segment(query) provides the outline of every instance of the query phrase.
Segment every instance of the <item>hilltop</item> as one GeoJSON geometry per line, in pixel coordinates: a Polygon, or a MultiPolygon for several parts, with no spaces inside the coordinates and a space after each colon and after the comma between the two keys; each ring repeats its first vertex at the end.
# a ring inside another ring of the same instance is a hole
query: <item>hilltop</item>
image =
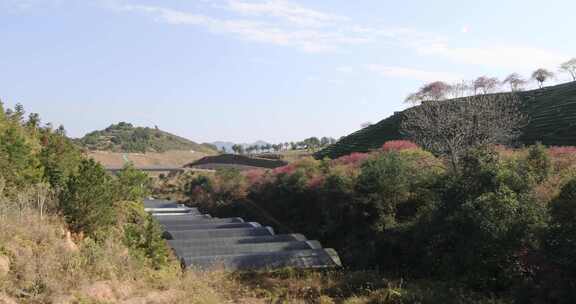
{"type": "MultiPolygon", "coordinates": [[[[539,142],[549,146],[576,146],[576,82],[571,82],[554,86],[517,93],[522,101],[523,101],[530,120],[529,124],[523,129],[523,134],[520,138],[521,143],[527,145],[539,142]]],[[[396,112],[395,114],[375,124],[362,129],[343,138],[338,142],[316,153],[315,158],[335,158],[355,152],[367,152],[381,147],[387,141],[405,138],[400,131],[400,125],[402,120],[403,112],[396,112]]]]}
{"type": "Polygon", "coordinates": [[[96,131],[89,133],[82,138],[77,140],[77,143],[91,151],[102,151],[132,153],[163,152],[175,150],[180,151],[192,151],[205,153],[209,154],[216,153],[216,148],[208,144],[199,144],[189,140],[161,130],[157,128],[141,127],[136,127],[129,123],[123,122],[112,125],[103,130],[96,131]]]}

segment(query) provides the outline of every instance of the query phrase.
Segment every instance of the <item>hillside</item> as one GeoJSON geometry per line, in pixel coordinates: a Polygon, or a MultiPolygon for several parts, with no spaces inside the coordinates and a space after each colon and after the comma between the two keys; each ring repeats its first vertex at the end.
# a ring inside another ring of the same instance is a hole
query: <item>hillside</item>
{"type": "Polygon", "coordinates": [[[189,140],[158,129],[159,128],[136,127],[129,123],[121,122],[117,124],[114,124],[103,130],[91,132],[77,141],[82,146],[92,151],[129,152],[127,153],[163,152],[172,150],[201,152],[209,154],[216,152],[214,146],[207,144],[199,144],[189,140]]]}
{"type": "MultiPolygon", "coordinates": [[[[525,104],[530,120],[520,139],[521,143],[528,145],[539,141],[546,145],[557,146],[576,145],[576,82],[563,84],[519,93],[520,98],[525,104]]],[[[315,154],[315,158],[335,158],[355,152],[366,152],[381,147],[384,142],[404,138],[399,130],[402,116],[402,112],[398,112],[393,115],[375,124],[344,137],[339,142],[324,149],[315,154]]]]}
{"type": "Polygon", "coordinates": [[[254,157],[250,157],[242,155],[228,154],[221,154],[221,155],[205,157],[195,162],[186,165],[185,167],[207,169],[230,168],[234,168],[242,170],[259,169],[273,169],[287,165],[288,163],[282,160],[277,160],[254,157]]]}

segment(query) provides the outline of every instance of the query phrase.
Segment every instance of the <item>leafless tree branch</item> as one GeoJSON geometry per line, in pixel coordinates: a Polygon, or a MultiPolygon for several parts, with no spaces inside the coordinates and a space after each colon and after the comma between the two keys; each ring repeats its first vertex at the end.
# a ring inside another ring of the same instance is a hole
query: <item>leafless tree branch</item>
{"type": "Polygon", "coordinates": [[[486,95],[471,96],[458,99],[443,101],[428,101],[405,111],[401,127],[402,132],[424,148],[436,154],[448,157],[453,169],[458,169],[458,162],[464,152],[474,147],[491,144],[508,144],[514,141],[520,134],[520,129],[527,124],[527,117],[521,110],[521,102],[515,94],[494,94],[486,95]]]}

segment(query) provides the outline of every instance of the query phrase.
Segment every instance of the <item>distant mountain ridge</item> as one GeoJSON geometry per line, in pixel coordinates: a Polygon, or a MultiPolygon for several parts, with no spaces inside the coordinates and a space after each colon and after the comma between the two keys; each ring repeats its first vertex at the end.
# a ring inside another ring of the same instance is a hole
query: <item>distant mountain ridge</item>
{"type": "Polygon", "coordinates": [[[179,151],[190,150],[211,154],[216,153],[216,147],[209,144],[199,144],[187,139],[161,130],[157,128],[141,127],[136,127],[130,123],[121,122],[117,124],[113,124],[105,129],[89,133],[80,139],[76,140],[78,144],[90,150],[132,153],[163,152],[174,150],[181,150],[179,151]]]}

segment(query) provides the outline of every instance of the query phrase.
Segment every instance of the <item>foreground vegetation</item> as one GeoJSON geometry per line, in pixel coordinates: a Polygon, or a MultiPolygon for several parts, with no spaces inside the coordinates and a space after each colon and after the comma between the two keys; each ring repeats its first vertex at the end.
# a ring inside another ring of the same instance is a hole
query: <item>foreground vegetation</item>
{"type": "Polygon", "coordinates": [[[0,224],[0,292],[0,303],[6,304],[19,303],[145,303],[155,304],[176,303],[195,303],[210,304],[233,303],[257,304],[274,303],[346,303],[350,304],[375,303],[477,303],[478,295],[448,285],[434,284],[387,279],[374,272],[320,271],[299,271],[286,269],[273,272],[231,273],[216,270],[211,272],[191,271],[182,272],[178,263],[171,256],[166,265],[157,269],[144,262],[132,249],[123,243],[118,235],[112,235],[104,240],[96,241],[89,238],[66,237],[66,225],[59,216],[50,216],[40,219],[36,211],[31,209],[19,216],[3,218],[0,224]]]}
{"type": "Polygon", "coordinates": [[[31,208],[19,215],[9,214],[0,223],[0,303],[163,303],[208,303],[212,304],[229,303],[347,303],[352,304],[371,303],[478,303],[478,295],[453,286],[387,279],[375,272],[357,271],[301,271],[286,269],[272,272],[232,273],[217,270],[212,272],[190,271],[182,272],[178,263],[169,255],[166,264],[159,268],[152,267],[134,248],[126,245],[121,234],[115,233],[104,239],[97,240],[66,234],[67,226],[60,216],[52,215],[41,218],[36,210],[31,208]]]}
{"type": "Polygon", "coordinates": [[[271,171],[254,171],[243,173],[227,170],[211,175],[189,175],[182,184],[189,199],[217,216],[241,216],[271,225],[283,232],[297,231],[324,241],[326,245],[337,249],[345,264],[358,269],[377,269],[389,276],[459,286],[503,299],[514,299],[519,303],[568,303],[575,298],[573,281],[576,277],[574,213],[576,209],[576,148],[549,148],[537,145],[525,149],[511,150],[496,146],[472,149],[461,158],[459,170],[455,170],[442,159],[422,150],[409,141],[387,142],[380,150],[365,154],[358,153],[332,160],[305,159],[271,171]]]}
{"type": "Polygon", "coordinates": [[[477,303],[491,300],[457,286],[399,279],[393,276],[387,278],[375,271],[298,271],[289,269],[272,272],[242,273],[183,271],[161,238],[159,227],[144,210],[140,200],[148,194],[149,179],[128,165],[118,176],[109,176],[98,163],[88,159],[66,138],[64,129],[41,125],[38,115],[32,114],[25,118],[24,108],[18,106],[15,110],[0,110],[0,303],[263,303],[438,303],[477,303]]]}

